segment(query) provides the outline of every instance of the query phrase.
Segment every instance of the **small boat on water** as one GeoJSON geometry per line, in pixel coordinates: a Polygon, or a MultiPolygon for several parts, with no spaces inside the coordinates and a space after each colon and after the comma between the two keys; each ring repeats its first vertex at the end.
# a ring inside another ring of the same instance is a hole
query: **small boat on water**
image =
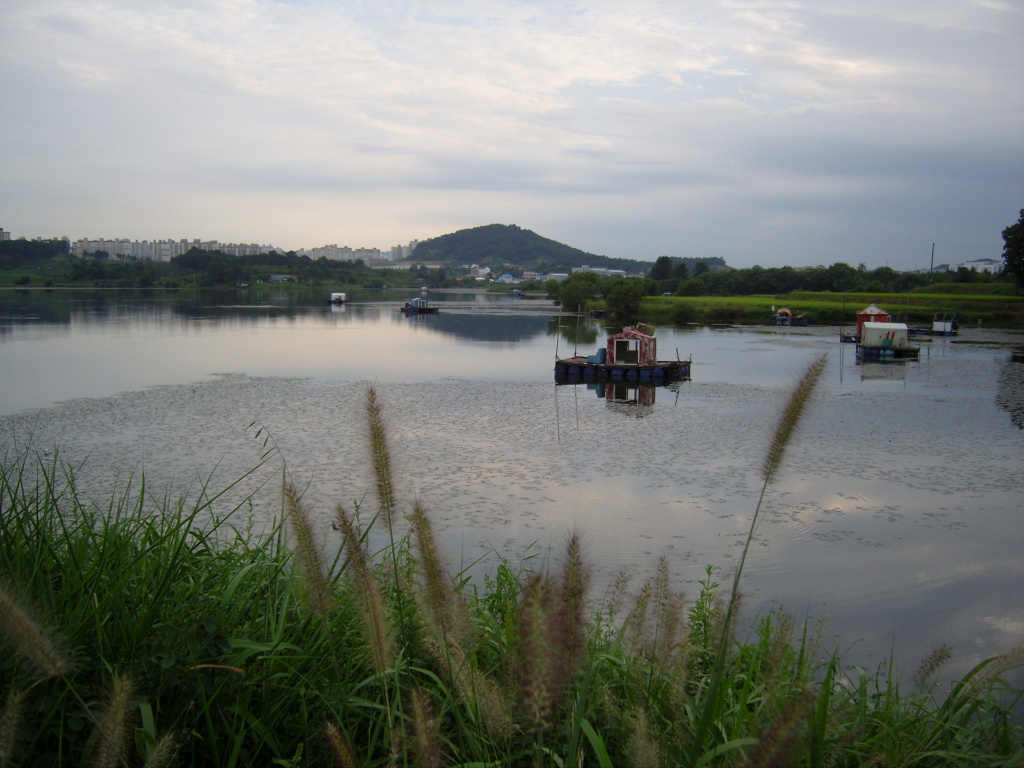
{"type": "Polygon", "coordinates": [[[325,301],[326,304],[335,305],[339,305],[347,303],[347,295],[343,292],[332,292],[329,297],[325,301]]]}
{"type": "Polygon", "coordinates": [[[439,308],[430,305],[426,297],[416,297],[405,303],[401,310],[403,314],[409,315],[438,314],[439,308]]]}
{"type": "Polygon", "coordinates": [[[919,358],[920,348],[908,343],[908,329],[905,323],[877,322],[864,322],[861,326],[861,331],[857,346],[857,353],[860,358],[866,360],[906,360],[919,358]]]}
{"type": "Polygon", "coordinates": [[[689,380],[692,360],[677,359],[673,360],[657,360],[657,344],[654,327],[646,324],[625,327],[620,333],[609,336],[605,346],[592,355],[574,355],[570,357],[555,357],[555,380],[561,382],[569,382],[603,380],[620,381],[638,381],[654,384],[689,380]]]}
{"type": "Polygon", "coordinates": [[[769,324],[773,326],[808,326],[808,319],[805,314],[793,315],[793,313],[788,307],[782,307],[776,311],[773,305],[769,324]]]}

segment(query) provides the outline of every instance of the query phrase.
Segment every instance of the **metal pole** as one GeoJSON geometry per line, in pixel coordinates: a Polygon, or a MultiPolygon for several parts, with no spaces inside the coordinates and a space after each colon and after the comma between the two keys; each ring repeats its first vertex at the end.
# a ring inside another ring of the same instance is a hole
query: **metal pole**
{"type": "Polygon", "coordinates": [[[933,242],[931,252],[931,261],[929,273],[930,274],[933,272],[934,266],[935,242],[934,244],[933,242]]]}

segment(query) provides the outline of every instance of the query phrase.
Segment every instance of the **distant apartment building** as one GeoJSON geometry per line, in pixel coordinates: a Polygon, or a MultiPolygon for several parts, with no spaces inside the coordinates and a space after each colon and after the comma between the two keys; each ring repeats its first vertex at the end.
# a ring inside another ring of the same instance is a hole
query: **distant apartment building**
{"type": "Polygon", "coordinates": [[[956,264],[948,264],[948,271],[953,272],[957,271],[961,267],[979,272],[997,274],[1002,271],[1005,262],[1001,259],[987,258],[983,258],[956,264]]]}
{"type": "Polygon", "coordinates": [[[298,251],[299,255],[306,256],[314,260],[325,258],[329,260],[354,260],[353,249],[347,246],[339,246],[336,244],[329,244],[321,247],[310,249],[302,249],[298,251]]]}
{"type": "Polygon", "coordinates": [[[391,247],[391,260],[396,261],[407,259],[411,257],[413,252],[420,242],[419,240],[412,240],[406,245],[396,245],[391,247]]]}
{"type": "Polygon", "coordinates": [[[584,266],[571,268],[573,273],[584,272],[589,272],[594,273],[600,276],[614,276],[627,277],[627,271],[619,269],[593,268],[588,265],[582,265],[584,266]]]}
{"type": "Polygon", "coordinates": [[[237,256],[268,253],[282,250],[270,245],[224,243],[194,239],[143,241],[124,239],[78,239],[71,245],[71,253],[79,257],[99,251],[107,252],[111,257],[125,256],[154,261],[168,261],[175,256],[179,256],[194,248],[211,251],[218,250],[229,255],[237,256]]]}
{"type": "MultiPolygon", "coordinates": [[[[228,255],[239,256],[274,252],[285,253],[284,249],[270,245],[225,243],[192,239],[141,241],[124,238],[105,238],[91,239],[83,238],[71,243],[70,250],[72,254],[79,257],[102,251],[114,258],[127,257],[163,262],[185,253],[193,248],[211,251],[220,251],[228,255]]],[[[414,240],[404,246],[394,246],[391,251],[382,253],[379,248],[354,248],[330,244],[315,248],[298,250],[298,254],[314,260],[322,258],[338,261],[350,261],[361,259],[366,263],[405,259],[411,256],[420,241],[414,240]]],[[[0,237],[10,240],[10,233],[0,229],[0,237]]]]}
{"type": "Polygon", "coordinates": [[[0,227],[0,241],[6,241],[11,240],[11,233],[7,231],[0,227]]]}

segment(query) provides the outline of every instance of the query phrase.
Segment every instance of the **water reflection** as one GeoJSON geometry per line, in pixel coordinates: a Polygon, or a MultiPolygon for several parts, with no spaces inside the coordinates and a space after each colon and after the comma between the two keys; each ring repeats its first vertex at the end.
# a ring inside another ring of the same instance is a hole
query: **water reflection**
{"type": "MultiPolygon", "coordinates": [[[[694,358],[694,381],[654,388],[630,381],[551,385],[556,344],[590,354],[608,333],[600,322],[562,315],[542,302],[430,293],[443,312],[420,323],[400,315],[401,294],[331,310],[318,292],[303,306],[287,291],[254,302],[232,293],[221,306],[162,295],[130,300],[113,292],[0,292],[0,413],[46,408],[0,419],[0,441],[48,450],[59,444],[67,459],[89,458],[86,474],[101,499],[116,491],[117,474],[144,469],[148,487],[181,486],[215,466],[217,488],[251,470],[263,451],[243,426],[256,422],[274,436],[283,460],[307,483],[310,509],[329,510],[371,488],[361,419],[365,381],[375,382],[395,422],[408,497],[428,500],[449,551],[471,562],[495,550],[513,557],[535,542],[545,546],[578,524],[585,530],[595,564],[611,579],[621,564],[641,578],[666,554],[683,579],[701,579],[708,563],[728,569],[748,529],[747,516],[757,501],[756,471],[784,396],[807,361],[825,352],[830,369],[787,462],[785,477],[768,500],[749,579],[750,612],[774,599],[825,616],[843,648],[865,637],[864,648],[887,654],[896,641],[909,666],[946,641],[968,656],[1005,650],[1024,602],[1019,516],[1024,448],[1024,365],[1005,360],[1014,334],[965,329],[957,344],[935,341],[917,363],[857,365],[851,345],[839,345],[835,328],[761,332],[754,329],[658,328],[659,347],[667,357],[694,358]],[[1004,345],[1002,358],[977,342],[1004,345]]],[[[268,465],[262,500],[254,511],[270,516],[279,508],[279,470],[268,465]]]]}
{"type": "Polygon", "coordinates": [[[1012,423],[1020,429],[1024,429],[1024,361],[1018,361],[1012,358],[1011,360],[1003,362],[999,366],[998,387],[996,397],[997,404],[1009,413],[1012,423]]]}
{"type": "Polygon", "coordinates": [[[576,377],[556,377],[557,388],[563,393],[571,386],[577,399],[582,392],[586,396],[604,400],[609,411],[631,418],[640,419],[653,413],[659,389],[672,405],[678,404],[680,390],[687,382],[670,382],[658,385],[624,381],[589,381],[576,377]]]}
{"type": "Polygon", "coordinates": [[[862,381],[880,380],[889,381],[906,381],[907,375],[906,361],[893,360],[891,361],[858,361],[858,369],[862,381]]]}
{"type": "MultiPolygon", "coordinates": [[[[200,294],[160,291],[72,290],[0,291],[0,340],[12,339],[18,329],[32,328],[36,339],[42,333],[64,335],[69,327],[130,325],[136,328],[158,328],[168,332],[185,331],[196,326],[262,327],[270,323],[288,322],[331,327],[390,322],[400,317],[424,329],[461,339],[486,342],[518,342],[552,331],[551,302],[515,299],[516,313],[485,310],[513,306],[507,297],[490,297],[480,294],[432,294],[431,302],[449,302],[442,315],[402,317],[399,310],[407,297],[401,292],[365,294],[344,305],[325,305],[319,291],[272,291],[260,294],[260,299],[250,299],[247,290],[207,291],[200,294]]],[[[583,330],[581,337],[596,337],[596,330],[583,330]]]]}
{"type": "Polygon", "coordinates": [[[581,347],[586,348],[597,344],[599,336],[607,335],[606,329],[600,322],[579,316],[558,315],[558,317],[550,321],[548,327],[548,335],[557,336],[559,345],[564,341],[567,345],[560,351],[565,353],[571,344],[575,354],[581,347]]]}

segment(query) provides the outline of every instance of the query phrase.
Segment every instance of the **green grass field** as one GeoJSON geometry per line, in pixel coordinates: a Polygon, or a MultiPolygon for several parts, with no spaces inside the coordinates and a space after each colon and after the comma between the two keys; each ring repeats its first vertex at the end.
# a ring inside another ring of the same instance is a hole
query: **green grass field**
{"type": "Polygon", "coordinates": [[[651,297],[644,300],[642,310],[646,320],[655,324],[721,324],[728,323],[751,324],[767,324],[773,307],[790,309],[794,315],[805,314],[810,325],[852,325],[857,311],[873,303],[890,312],[894,320],[914,325],[929,324],[936,313],[954,312],[962,326],[981,324],[987,326],[1015,328],[1024,326],[1024,298],[1014,295],[960,294],[928,294],[922,293],[843,295],[798,292],[787,296],[695,297],[651,297]]]}

